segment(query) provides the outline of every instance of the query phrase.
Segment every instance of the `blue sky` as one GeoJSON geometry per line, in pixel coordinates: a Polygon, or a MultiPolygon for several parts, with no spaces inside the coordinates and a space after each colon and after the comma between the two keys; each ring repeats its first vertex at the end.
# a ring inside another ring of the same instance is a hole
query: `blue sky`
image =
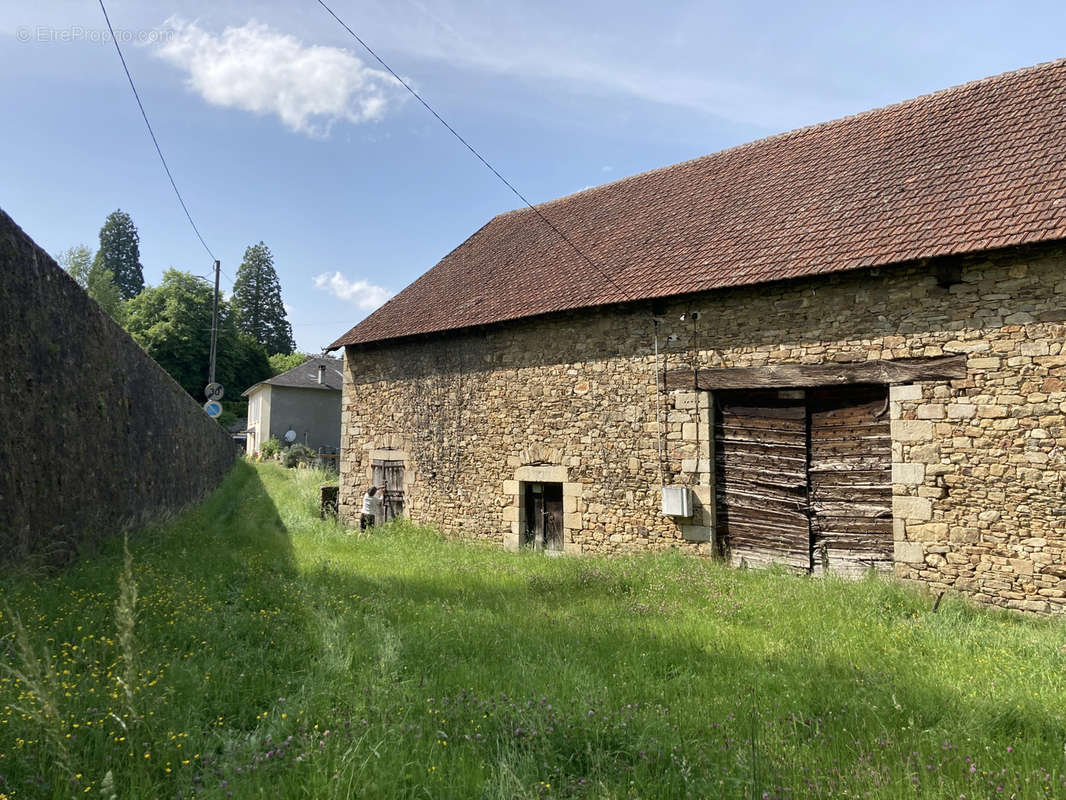
{"type": "MultiPolygon", "coordinates": [[[[1060,2],[682,3],[389,0],[333,0],[333,9],[534,203],[772,134],[883,105],[981,77],[1065,56],[1066,6],[1060,2]]],[[[221,263],[227,290],[246,247],[263,239],[272,249],[299,349],[316,352],[422,273],[494,215],[521,203],[411,98],[390,82],[377,65],[313,0],[280,2],[111,1],[107,5],[150,118],[193,217],[221,263]]],[[[81,242],[95,247],[102,219],[117,207],[130,213],[139,229],[146,281],[155,284],[168,266],[208,276],[212,265],[171,193],[94,0],[40,0],[0,14],[0,99],[5,110],[0,176],[0,206],[51,254],[81,242]]]]}

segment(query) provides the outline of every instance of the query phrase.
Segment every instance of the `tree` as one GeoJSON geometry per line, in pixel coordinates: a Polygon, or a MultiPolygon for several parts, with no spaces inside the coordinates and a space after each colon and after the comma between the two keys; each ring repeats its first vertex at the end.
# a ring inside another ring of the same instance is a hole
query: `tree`
{"type": "MultiPolygon", "coordinates": [[[[160,286],[148,288],[127,303],[126,328],[138,344],[192,396],[202,402],[202,391],[208,381],[213,292],[212,286],[188,273],[171,269],[165,272],[160,286]]],[[[225,387],[227,399],[239,398],[241,392],[253,384],[272,376],[266,353],[254,340],[238,331],[233,310],[228,302],[220,299],[216,378],[225,387]]]]}
{"type": "Polygon", "coordinates": [[[269,363],[274,375],[279,375],[304,363],[311,357],[302,353],[295,352],[290,354],[277,353],[273,355],[269,356],[269,363]]]}
{"type": "Polygon", "coordinates": [[[67,249],[56,256],[56,261],[83,289],[87,289],[89,272],[92,266],[93,258],[92,252],[86,245],[78,245],[67,249]]]}
{"type": "Polygon", "coordinates": [[[242,263],[237,271],[233,292],[233,301],[240,331],[250,336],[270,353],[292,354],[295,348],[291,326],[287,319],[281,295],[281,288],[273,263],[273,257],[268,247],[261,241],[246,249],[242,263]]]}
{"type": "Polygon", "coordinates": [[[121,325],[124,319],[124,310],[122,298],[111,271],[107,269],[99,262],[93,258],[91,250],[84,245],[69,248],[58,255],[56,260],[71,276],[100,306],[109,315],[121,325]]]}
{"type": "Polygon", "coordinates": [[[140,294],[144,289],[143,269],[139,259],[139,234],[130,216],[119,209],[108,215],[99,233],[100,244],[93,265],[108,270],[114,275],[114,283],[118,286],[122,299],[128,300],[140,294]]]}

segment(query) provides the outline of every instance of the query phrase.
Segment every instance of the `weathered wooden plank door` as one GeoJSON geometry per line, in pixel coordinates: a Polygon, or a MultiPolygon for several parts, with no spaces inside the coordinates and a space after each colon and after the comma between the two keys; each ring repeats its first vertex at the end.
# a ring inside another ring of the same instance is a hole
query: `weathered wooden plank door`
{"type": "Polygon", "coordinates": [[[523,544],[536,550],[563,551],[563,510],[562,485],[558,483],[527,483],[525,487],[524,505],[525,509],[525,526],[523,544]]]}
{"type": "Polygon", "coordinates": [[[807,415],[804,392],[794,390],[746,391],[716,393],[715,430],[715,461],[717,516],[720,535],[728,547],[732,563],[756,566],[781,563],[797,569],[810,570],[812,566],[811,540],[808,513],[807,448],[807,415]]]}
{"type": "Polygon", "coordinates": [[[404,508],[404,461],[386,460],[377,460],[372,463],[372,484],[376,486],[386,485],[382,499],[382,504],[385,522],[402,516],[404,508]]]}
{"type": "Polygon", "coordinates": [[[810,438],[810,507],[815,571],[855,574],[871,569],[890,569],[893,555],[890,419],[887,386],[852,386],[808,391],[810,438]]]}

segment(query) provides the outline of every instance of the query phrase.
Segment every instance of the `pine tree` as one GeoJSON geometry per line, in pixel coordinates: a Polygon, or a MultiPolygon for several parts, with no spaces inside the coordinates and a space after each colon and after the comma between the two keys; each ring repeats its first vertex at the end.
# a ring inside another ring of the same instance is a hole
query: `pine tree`
{"type": "Polygon", "coordinates": [[[139,235],[130,215],[119,209],[108,215],[99,233],[100,245],[94,261],[94,268],[98,267],[110,271],[123,299],[127,300],[141,293],[144,289],[143,269],[139,259],[139,235]]]}
{"type": "Polygon", "coordinates": [[[246,249],[242,263],[238,269],[233,290],[232,302],[237,314],[237,323],[240,331],[251,337],[271,354],[291,354],[295,348],[291,325],[288,321],[282,301],[280,284],[273,263],[273,257],[268,247],[261,241],[246,249]]]}

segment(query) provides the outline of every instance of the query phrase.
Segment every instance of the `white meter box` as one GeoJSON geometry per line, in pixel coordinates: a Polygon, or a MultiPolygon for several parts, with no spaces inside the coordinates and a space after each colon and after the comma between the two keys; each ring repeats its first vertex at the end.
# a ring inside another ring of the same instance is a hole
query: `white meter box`
{"type": "Polygon", "coordinates": [[[692,516],[692,492],[688,486],[667,486],[662,488],[662,512],[664,516],[680,517],[685,518],[692,516]]]}

